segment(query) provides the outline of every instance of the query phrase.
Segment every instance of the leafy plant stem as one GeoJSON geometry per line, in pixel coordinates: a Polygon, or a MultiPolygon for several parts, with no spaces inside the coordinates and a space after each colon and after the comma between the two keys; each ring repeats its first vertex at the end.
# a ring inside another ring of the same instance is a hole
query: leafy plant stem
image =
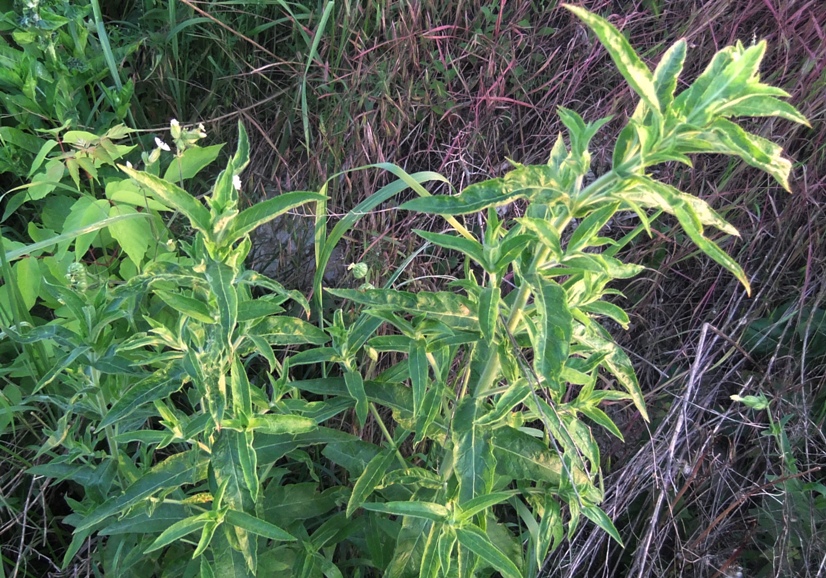
{"type": "MultiPolygon", "coordinates": [[[[382,433],[394,451],[403,469],[407,468],[406,462],[400,451],[397,443],[386,427],[380,415],[372,402],[369,402],[369,408],[382,433]]],[[[407,435],[406,430],[400,439],[404,439],[407,435]]]]}

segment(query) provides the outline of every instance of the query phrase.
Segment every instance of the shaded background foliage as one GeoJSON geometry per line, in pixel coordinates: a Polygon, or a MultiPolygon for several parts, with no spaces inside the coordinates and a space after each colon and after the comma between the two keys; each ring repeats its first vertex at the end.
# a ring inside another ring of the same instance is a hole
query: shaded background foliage
{"type": "MultiPolygon", "coordinates": [[[[647,264],[652,271],[623,288],[634,319],[630,331],[614,333],[634,359],[654,421],[648,430],[632,409],[615,408],[627,445],[604,445],[608,510],[627,543],[623,552],[587,525],[547,565],[549,575],[615,576],[620,575],[734,576],[739,567],[747,576],[823,575],[825,496],[822,467],[826,464],[824,362],[826,353],[824,219],[826,76],[826,6],[816,0],[595,0],[581,3],[619,27],[651,65],[677,37],[692,44],[684,77],[694,79],[714,51],[736,40],[768,39],[764,80],[788,90],[793,104],[813,123],[811,129],[780,120],[754,122],[758,132],[781,145],[796,163],[790,197],[759,171],[725,159],[701,157],[692,171],[664,164],[662,178],[707,200],[742,231],[743,239],[726,239],[723,244],[753,278],[754,296],[747,300],[733,278],[694,253],[664,218],[651,240],[640,240],[629,260],[647,264]],[[785,417],[786,447],[768,435],[765,413],[749,411],[728,396],[761,392],[769,397],[776,421],[785,417]],[[805,475],[788,478],[791,458],[805,475]]],[[[253,157],[245,192],[248,203],[278,192],[314,188],[338,171],[387,160],[408,170],[438,170],[458,188],[503,173],[509,158],[525,164],[544,162],[559,130],[555,107],[565,105],[588,119],[619,115],[595,140],[595,173],[608,165],[612,140],[634,101],[593,36],[552,1],[338,2],[327,11],[323,2],[143,2],[102,3],[102,17],[119,64],[120,81],[135,83],[130,114],[137,127],[161,131],[171,117],[190,123],[204,122],[214,143],[232,139],[239,118],[250,126],[253,157]]],[[[3,432],[0,477],[0,539],[6,570],[35,577],[55,571],[70,534],[59,522],[74,488],[22,474],[35,458],[31,447],[41,425],[32,417],[23,429],[3,432]]],[[[366,262],[377,284],[417,247],[411,217],[389,203],[362,220],[341,260],[366,262]]],[[[387,181],[374,170],[340,176],[331,189],[330,212],[341,214],[387,181]]],[[[459,264],[435,250],[415,261],[409,277],[422,287],[433,287],[435,275],[450,275],[459,264]]],[[[306,269],[311,250],[297,237],[283,254],[256,249],[257,260],[282,260],[285,271],[306,269]]],[[[301,215],[279,227],[299,238],[301,215]]],[[[306,279],[296,274],[292,285],[307,290],[306,279]]],[[[616,221],[611,232],[620,236],[628,226],[616,221]]],[[[416,228],[438,227],[417,217],[416,228]]],[[[112,84],[112,79],[92,79],[89,85],[112,84]]]]}

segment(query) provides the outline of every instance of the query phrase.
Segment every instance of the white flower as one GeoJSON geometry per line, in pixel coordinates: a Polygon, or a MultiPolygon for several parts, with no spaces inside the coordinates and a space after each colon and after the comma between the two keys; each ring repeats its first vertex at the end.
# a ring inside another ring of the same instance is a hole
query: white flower
{"type": "Polygon", "coordinates": [[[175,127],[179,127],[180,126],[179,121],[173,118],[170,122],[171,126],[175,127]]]}
{"type": "Polygon", "coordinates": [[[169,146],[159,138],[155,136],[155,141],[157,148],[168,152],[171,150],[169,146]]]}
{"type": "Polygon", "coordinates": [[[207,135],[205,131],[205,127],[204,127],[203,123],[199,123],[197,129],[198,127],[198,136],[201,138],[205,138],[207,135]]]}
{"type": "Polygon", "coordinates": [[[238,175],[234,175],[232,180],[233,186],[236,190],[236,191],[240,191],[242,186],[242,184],[239,176],[238,175]]]}
{"type": "Polygon", "coordinates": [[[127,168],[132,169],[133,167],[133,166],[131,162],[127,160],[126,163],[127,168]]]}

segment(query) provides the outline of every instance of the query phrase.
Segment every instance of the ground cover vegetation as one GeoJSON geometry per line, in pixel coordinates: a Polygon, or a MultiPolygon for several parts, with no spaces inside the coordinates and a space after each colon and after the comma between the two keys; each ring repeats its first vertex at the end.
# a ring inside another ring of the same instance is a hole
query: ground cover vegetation
{"type": "Polygon", "coordinates": [[[0,426],[0,568],[4,575],[412,576],[820,575],[824,558],[824,396],[823,215],[824,10],[816,1],[584,2],[586,10],[538,2],[318,2],[5,2],[1,59],[3,174],[0,426]]]}

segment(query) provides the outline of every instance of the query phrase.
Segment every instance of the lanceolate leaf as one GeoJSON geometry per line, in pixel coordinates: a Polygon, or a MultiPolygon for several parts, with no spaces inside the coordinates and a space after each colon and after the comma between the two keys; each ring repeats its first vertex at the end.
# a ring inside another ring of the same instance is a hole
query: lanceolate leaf
{"type": "Polygon", "coordinates": [[[303,416],[282,414],[260,414],[249,418],[249,428],[260,433],[271,435],[292,434],[292,435],[306,433],[316,430],[318,426],[313,420],[303,416]]]}
{"type": "Polygon", "coordinates": [[[472,524],[468,524],[455,530],[460,545],[471,551],[499,572],[505,578],[524,578],[516,565],[489,540],[487,536],[479,527],[472,524]]]}
{"type": "Polygon", "coordinates": [[[537,312],[537,336],[534,345],[534,363],[537,373],[547,379],[547,387],[556,388],[560,379],[559,375],[567,358],[572,331],[572,318],[567,306],[567,297],[564,289],[556,283],[537,276],[534,281],[535,287],[534,295],[537,312]]]}
{"type": "Polygon", "coordinates": [[[757,94],[745,96],[728,102],[714,112],[719,115],[725,117],[770,117],[777,116],[810,127],[808,120],[792,106],[771,96],[757,94]]]}
{"type": "Polygon", "coordinates": [[[109,517],[125,510],[157,492],[168,489],[176,489],[183,485],[197,482],[205,478],[208,459],[197,450],[190,451],[174,455],[160,463],[128,487],[124,493],[108,500],[88,514],[77,526],[76,533],[92,527],[109,517]]]}
{"type": "Polygon", "coordinates": [[[256,204],[237,215],[226,231],[224,238],[221,242],[228,245],[248,234],[257,228],[290,210],[311,201],[322,201],[326,198],[321,194],[309,192],[290,192],[256,204]]]}
{"type": "Polygon", "coordinates": [[[658,99],[664,111],[668,110],[672,103],[677,85],[677,81],[682,70],[686,54],[686,40],[680,39],[668,49],[662,57],[654,72],[654,84],[658,99]]]}
{"type": "Polygon", "coordinates": [[[235,526],[257,535],[271,540],[280,541],[296,541],[297,538],[275,525],[271,523],[246,513],[231,509],[226,513],[226,521],[235,526]]]}
{"type": "Polygon", "coordinates": [[[596,506],[582,506],[582,513],[607,533],[622,547],[624,547],[623,543],[618,531],[609,517],[601,509],[596,506]]]}
{"type": "Polygon", "coordinates": [[[387,471],[392,462],[395,455],[392,449],[387,449],[372,458],[354,485],[346,510],[347,517],[350,517],[369,497],[373,492],[387,471]]]}
{"type": "Polygon", "coordinates": [[[582,20],[597,36],[610,55],[617,68],[629,84],[648,106],[651,110],[657,113],[662,112],[652,74],[648,68],[642,61],[622,34],[606,20],[579,7],[571,5],[563,5],[582,20]]]}
{"type": "Polygon", "coordinates": [[[493,341],[499,314],[499,305],[500,293],[498,287],[489,286],[482,288],[479,298],[479,318],[482,334],[489,343],[493,341]]]}
{"type": "Polygon", "coordinates": [[[497,461],[494,457],[493,447],[490,437],[490,429],[481,427],[475,425],[477,413],[482,402],[478,398],[465,397],[460,403],[455,413],[453,423],[453,450],[454,468],[459,484],[458,504],[462,505],[476,497],[489,493],[492,487],[497,461]]]}
{"type": "Polygon", "coordinates": [[[368,410],[368,402],[364,387],[363,379],[361,375],[358,371],[347,371],[344,376],[347,389],[350,395],[355,401],[355,409],[359,425],[363,428],[366,422],[368,410]]]}
{"type": "Polygon", "coordinates": [[[408,360],[408,370],[410,375],[413,400],[413,412],[414,418],[418,417],[422,412],[422,407],[427,389],[429,374],[429,370],[428,361],[426,355],[426,344],[424,340],[411,340],[409,345],[408,360]]]}
{"type": "Polygon", "coordinates": [[[161,533],[161,534],[143,553],[149,553],[164,547],[203,527],[209,520],[210,513],[204,513],[196,516],[192,516],[174,523],[161,533]]]}
{"type": "MultiPolygon", "coordinates": [[[[513,428],[506,426],[494,430],[492,440],[493,450],[496,457],[496,470],[498,474],[517,480],[527,480],[549,482],[555,484],[559,484],[564,474],[563,466],[559,456],[540,440],[513,428]]],[[[581,471],[575,471],[574,476],[577,483],[587,482],[587,478],[581,471]]]]}
{"type": "Polygon", "coordinates": [[[207,324],[212,324],[216,322],[216,316],[209,308],[207,304],[202,301],[177,293],[159,290],[155,290],[155,294],[168,305],[179,312],[192,318],[207,324]]]}
{"type": "Polygon", "coordinates": [[[365,503],[362,507],[367,510],[385,513],[400,516],[406,516],[436,521],[444,521],[449,517],[449,512],[446,507],[436,503],[421,501],[394,501],[382,503],[365,503]]]}
{"type": "Polygon", "coordinates": [[[119,168],[136,181],[148,188],[158,196],[162,202],[184,214],[190,221],[193,228],[199,231],[209,238],[211,229],[209,211],[194,197],[184,190],[177,186],[148,173],[137,171],[119,164],[119,168]]]}
{"type": "Polygon", "coordinates": [[[236,290],[234,286],[234,273],[231,268],[224,264],[210,260],[207,264],[206,276],[213,294],[215,296],[218,307],[219,316],[218,320],[222,330],[224,342],[228,348],[232,348],[232,339],[237,320],[238,299],[236,290]]]}
{"type": "Polygon", "coordinates": [[[264,338],[272,345],[292,345],[305,344],[322,345],[330,341],[330,337],[322,330],[296,317],[285,316],[267,317],[249,331],[264,338]]]}
{"type": "Polygon", "coordinates": [[[470,240],[459,236],[435,233],[419,230],[413,230],[416,234],[433,244],[462,253],[484,267],[485,263],[482,246],[479,242],[470,240]]]}
{"type": "Polygon", "coordinates": [[[164,399],[182,387],[185,373],[179,366],[175,365],[158,371],[150,376],[134,384],[112,407],[96,429],[101,430],[131,414],[145,404],[157,400],[164,399]]]}

